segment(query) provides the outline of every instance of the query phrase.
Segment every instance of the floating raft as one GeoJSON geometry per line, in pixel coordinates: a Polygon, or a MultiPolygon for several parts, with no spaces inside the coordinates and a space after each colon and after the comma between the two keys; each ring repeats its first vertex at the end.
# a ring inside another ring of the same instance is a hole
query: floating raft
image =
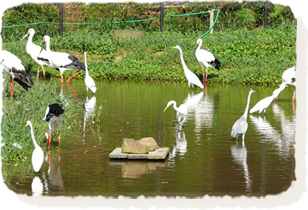
{"type": "Polygon", "coordinates": [[[150,152],[147,154],[136,154],[122,153],[122,149],[120,147],[115,149],[109,154],[109,158],[112,159],[121,159],[144,160],[165,160],[169,153],[169,149],[170,148],[166,147],[159,148],[154,151],[150,152]]]}

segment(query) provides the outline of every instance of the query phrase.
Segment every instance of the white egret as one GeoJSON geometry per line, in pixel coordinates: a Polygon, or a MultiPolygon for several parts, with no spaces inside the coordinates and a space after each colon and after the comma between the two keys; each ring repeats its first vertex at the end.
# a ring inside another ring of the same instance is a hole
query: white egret
{"type": "Polygon", "coordinates": [[[293,84],[296,80],[296,66],[294,66],[284,71],[282,75],[282,82],[285,82],[292,85],[294,87],[293,92],[292,103],[294,103],[295,97],[296,86],[293,84]]]}
{"type": "Polygon", "coordinates": [[[67,84],[69,84],[71,79],[81,70],[85,70],[85,65],[81,62],[80,62],[76,56],[63,52],[55,52],[50,50],[50,37],[46,34],[43,38],[43,43],[41,49],[42,51],[43,49],[43,45],[46,44],[46,51],[48,59],[51,65],[55,68],[60,71],[61,77],[61,82],[62,86],[64,82],[63,76],[63,72],[66,70],[78,70],[67,80],[67,84]]]}
{"type": "Polygon", "coordinates": [[[189,70],[185,63],[183,56],[183,53],[180,47],[180,46],[176,45],[178,46],[172,47],[170,48],[173,49],[178,49],[180,53],[180,57],[183,67],[184,73],[188,81],[188,82],[189,89],[191,84],[193,88],[194,86],[195,85],[203,89],[204,87],[202,83],[201,83],[199,79],[193,72],[189,70]]]}
{"type": "Polygon", "coordinates": [[[283,91],[287,84],[284,82],[281,84],[280,84],[279,88],[273,91],[272,95],[265,98],[259,101],[254,107],[250,109],[250,114],[254,113],[255,112],[259,111],[259,115],[263,111],[265,115],[266,110],[273,100],[275,100],[278,96],[281,91],[283,91]]]}
{"type": "Polygon", "coordinates": [[[238,136],[241,135],[242,135],[242,141],[244,145],[244,140],[246,132],[248,128],[247,117],[249,107],[250,99],[252,93],[255,92],[254,89],[251,88],[248,95],[246,108],[244,113],[234,124],[232,128],[231,135],[231,137],[238,139],[238,136]]]}
{"type": "Polygon", "coordinates": [[[55,129],[55,126],[58,125],[59,133],[58,141],[59,143],[59,148],[61,145],[61,133],[60,128],[61,128],[64,117],[64,111],[65,111],[60,104],[57,103],[51,104],[46,108],[45,117],[42,119],[47,121],[49,126],[49,134],[44,136],[48,136],[48,145],[50,148],[51,138],[51,137],[55,129]]]}
{"type": "Polygon", "coordinates": [[[32,42],[35,31],[33,28],[30,28],[27,33],[22,39],[22,40],[29,36],[28,39],[26,46],[26,51],[37,64],[37,80],[39,79],[40,71],[40,66],[42,67],[43,71],[43,76],[45,80],[45,70],[43,66],[46,65],[46,66],[50,66],[50,62],[49,61],[45,50],[42,50],[41,52],[41,47],[37,45],[36,45],[32,42]]]}
{"type": "Polygon", "coordinates": [[[197,44],[194,52],[197,59],[202,68],[203,78],[203,84],[206,85],[207,83],[208,72],[208,68],[215,67],[218,71],[220,67],[220,61],[218,61],[212,53],[206,50],[202,49],[200,49],[202,44],[202,39],[199,38],[197,41],[197,44]],[[204,68],[206,68],[206,73],[204,73],[204,68]]]}
{"type": "Polygon", "coordinates": [[[8,73],[11,78],[11,97],[13,96],[14,82],[15,81],[19,83],[25,90],[27,90],[33,86],[33,81],[30,75],[24,66],[19,58],[10,52],[6,50],[1,50],[0,63],[3,67],[6,73],[8,73]]]}
{"type": "Polygon", "coordinates": [[[178,108],[176,105],[176,102],[173,100],[172,100],[168,102],[166,107],[165,108],[163,112],[165,112],[169,106],[173,105],[174,110],[177,111],[176,115],[178,123],[180,124],[178,125],[181,125],[185,123],[188,111],[187,110],[187,106],[185,104],[181,104],[178,108]]]}
{"type": "Polygon", "coordinates": [[[31,121],[27,121],[26,125],[23,127],[30,126],[31,134],[31,135],[33,142],[35,148],[32,153],[32,165],[35,172],[39,172],[40,169],[43,163],[44,157],[44,153],[42,149],[37,143],[34,136],[33,127],[31,121]]]}
{"type": "Polygon", "coordinates": [[[95,93],[97,89],[95,85],[95,83],[93,79],[89,74],[89,72],[87,66],[86,52],[84,52],[84,56],[85,68],[85,79],[84,79],[86,87],[87,93],[89,88],[93,93],[95,93]]]}

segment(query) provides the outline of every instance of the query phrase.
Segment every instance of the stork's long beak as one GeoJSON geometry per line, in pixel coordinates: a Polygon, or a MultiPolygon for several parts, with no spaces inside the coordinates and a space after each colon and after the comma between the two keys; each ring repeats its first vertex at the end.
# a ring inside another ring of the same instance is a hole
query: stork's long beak
{"type": "Polygon", "coordinates": [[[169,49],[175,49],[175,46],[173,46],[169,49]]]}
{"type": "Polygon", "coordinates": [[[197,49],[199,45],[198,43],[195,48],[194,53],[195,54],[197,49]]]}
{"type": "Polygon", "coordinates": [[[27,125],[26,123],[23,127],[24,130],[27,126],[27,125]]]}
{"type": "Polygon", "coordinates": [[[44,48],[45,42],[43,41],[41,46],[40,55],[41,53],[44,48]]]}
{"type": "Polygon", "coordinates": [[[24,36],[20,41],[24,40],[29,34],[29,33],[25,34],[24,36]]]}

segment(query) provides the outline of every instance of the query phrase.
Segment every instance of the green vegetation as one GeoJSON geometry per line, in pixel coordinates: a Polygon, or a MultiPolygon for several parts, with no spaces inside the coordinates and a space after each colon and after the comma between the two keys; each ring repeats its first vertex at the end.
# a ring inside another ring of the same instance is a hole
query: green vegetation
{"type": "MultiPolygon", "coordinates": [[[[10,100],[10,88],[4,88],[9,86],[9,79],[6,79],[3,85],[4,86],[3,97],[3,114],[1,126],[2,140],[3,145],[1,148],[1,156],[4,161],[16,161],[26,158],[31,160],[31,155],[34,148],[32,141],[29,127],[23,128],[23,127],[29,119],[32,123],[34,128],[34,133],[37,143],[42,147],[46,147],[47,143],[44,133],[48,131],[48,123],[43,119],[47,106],[52,103],[60,103],[64,106],[65,112],[65,119],[62,128],[63,134],[65,139],[65,131],[68,126],[72,126],[78,123],[76,120],[82,108],[83,110],[82,103],[75,99],[65,96],[59,96],[59,91],[56,84],[52,81],[45,84],[36,83],[33,87],[26,91],[19,85],[14,85],[14,99],[10,100]]],[[[58,132],[54,132],[54,139],[56,139],[58,132]]],[[[57,141],[53,140],[53,142],[57,143],[57,141]]]]}
{"type": "MultiPolygon", "coordinates": [[[[63,37],[57,36],[51,38],[51,48],[57,51],[63,51],[74,54],[83,62],[83,51],[88,52],[88,65],[91,76],[97,80],[122,80],[124,79],[139,80],[177,81],[186,82],[186,80],[179,57],[179,51],[170,49],[171,46],[180,45],[184,53],[184,58],[188,67],[193,71],[201,78],[202,73],[201,68],[195,57],[194,52],[196,41],[200,33],[196,32],[186,34],[175,32],[147,32],[144,38],[138,39],[114,39],[111,31],[102,33],[94,30],[80,29],[81,30],[66,33],[63,37]]],[[[225,32],[216,32],[203,38],[203,49],[208,49],[222,62],[222,67],[220,71],[209,69],[209,81],[217,83],[240,83],[266,85],[281,83],[281,75],[284,70],[296,64],[296,29],[290,29],[282,31],[275,29],[259,29],[249,30],[245,29],[225,32]]],[[[26,41],[3,42],[4,48],[14,53],[21,58],[26,66],[35,74],[37,68],[35,64],[25,52],[26,41]]],[[[59,72],[51,68],[46,68],[48,76],[59,76],[59,72]]],[[[35,42],[40,46],[42,37],[35,36],[35,42]]],[[[84,79],[84,72],[80,72],[77,78],[84,79]]],[[[64,74],[66,77],[74,72],[66,71],[64,74]]]]}

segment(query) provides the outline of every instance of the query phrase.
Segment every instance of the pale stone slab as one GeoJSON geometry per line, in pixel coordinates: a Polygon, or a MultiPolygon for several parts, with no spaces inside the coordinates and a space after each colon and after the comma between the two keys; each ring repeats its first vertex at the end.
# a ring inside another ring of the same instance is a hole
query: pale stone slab
{"type": "Polygon", "coordinates": [[[140,159],[147,160],[161,160],[166,158],[169,153],[169,148],[167,147],[161,147],[163,148],[159,148],[154,151],[150,152],[147,154],[134,154],[122,153],[122,149],[121,148],[117,148],[112,151],[109,155],[109,158],[112,159],[129,159],[133,160],[137,159],[142,160],[140,159]]]}

